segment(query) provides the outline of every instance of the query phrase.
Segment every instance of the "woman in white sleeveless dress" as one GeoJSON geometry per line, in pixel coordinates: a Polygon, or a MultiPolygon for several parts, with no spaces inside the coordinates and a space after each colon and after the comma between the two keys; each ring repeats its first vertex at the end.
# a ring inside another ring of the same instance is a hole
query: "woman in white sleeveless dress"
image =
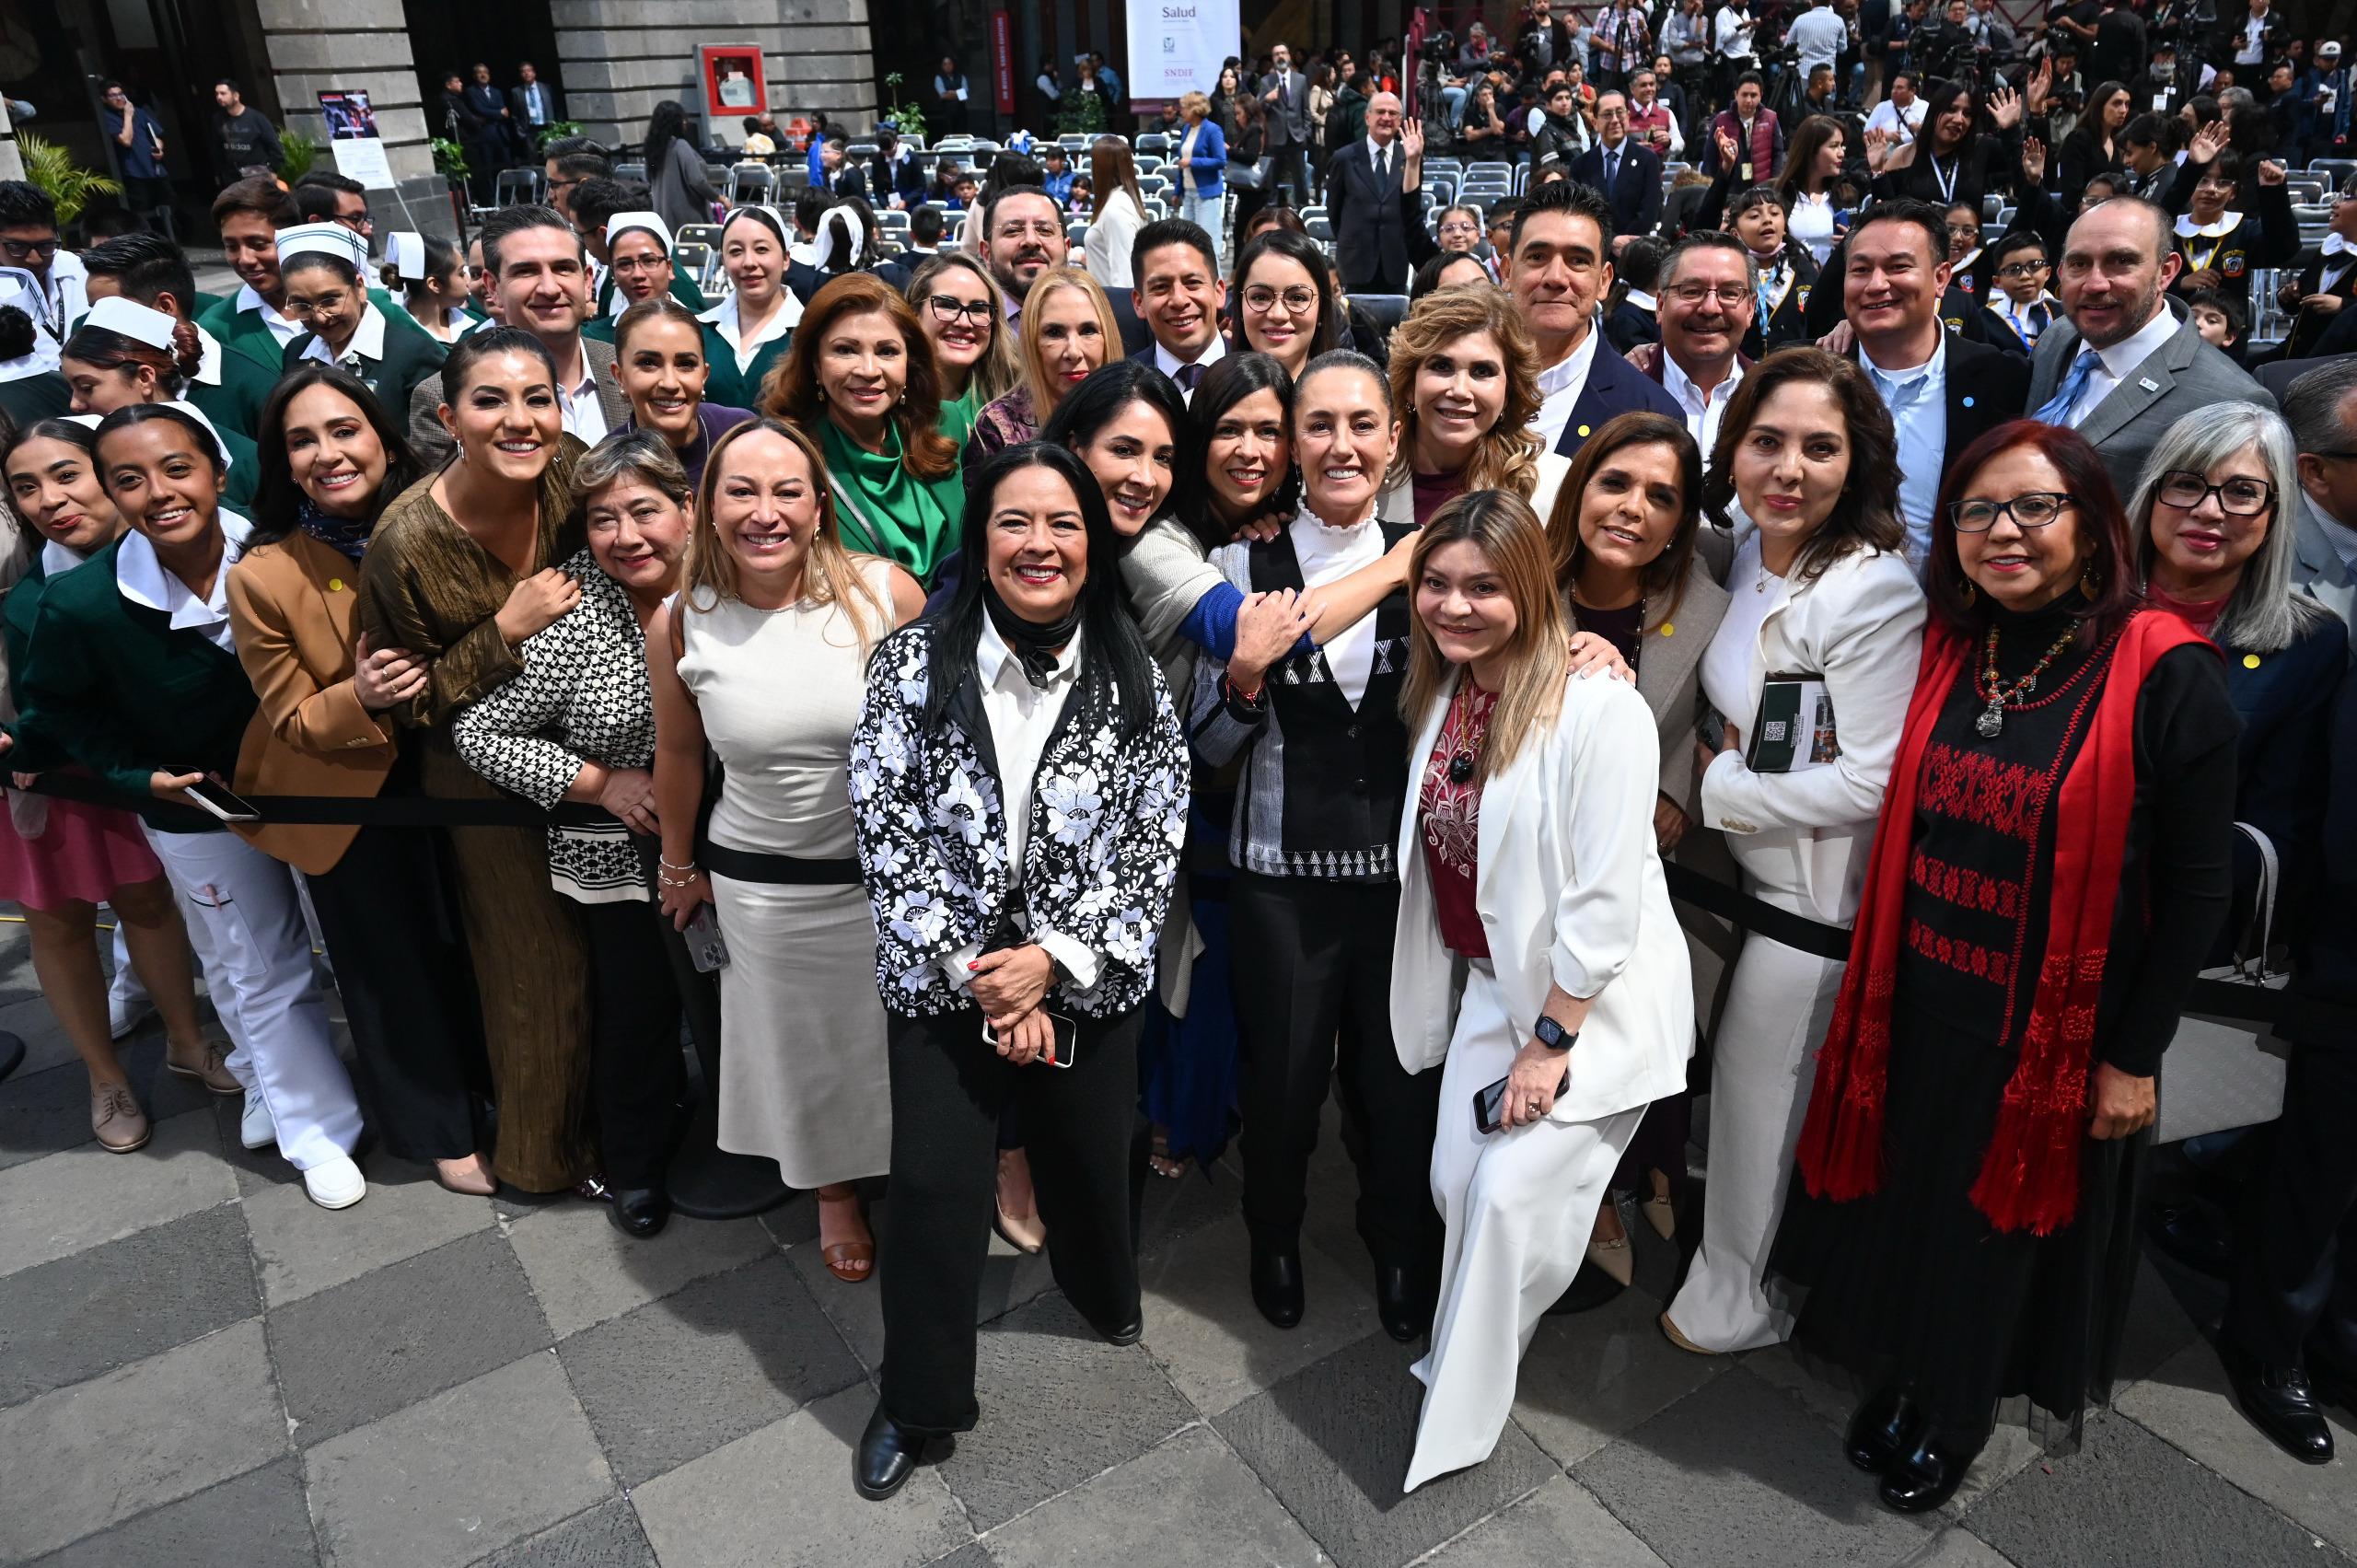
{"type": "Polygon", "coordinates": [[[657,728],[656,797],[664,834],[658,889],[665,911],[683,927],[712,902],[730,958],[722,974],[722,1040],[717,1135],[723,1149],[775,1158],[788,1186],[819,1191],[822,1258],[838,1278],[858,1283],[871,1273],[875,1248],[851,1183],[887,1170],[890,1135],[884,1015],[873,983],[875,939],[855,853],[846,782],[850,739],[859,715],[871,645],[922,610],[922,591],[903,570],[842,549],[819,453],[792,426],[758,417],[726,435],[708,457],[683,588],[647,633],[657,728]],[[705,794],[707,744],[724,773],[703,842],[694,830],[705,794]]]}

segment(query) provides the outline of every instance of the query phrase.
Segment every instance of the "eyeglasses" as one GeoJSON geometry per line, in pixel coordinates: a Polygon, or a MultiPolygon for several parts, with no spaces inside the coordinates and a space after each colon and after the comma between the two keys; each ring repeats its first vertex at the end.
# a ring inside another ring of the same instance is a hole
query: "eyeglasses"
{"type": "Polygon", "coordinates": [[[1988,532],[2002,516],[2010,515],[2018,527],[2026,529],[2044,528],[2054,522],[2064,509],[2076,504],[2074,498],[2063,493],[2026,493],[2008,502],[1968,500],[1953,504],[1949,513],[1956,532],[1975,534],[1988,532]]]}
{"type": "Polygon", "coordinates": [[[1731,285],[1713,285],[1697,282],[1678,285],[1666,291],[1669,296],[1687,307],[1699,307],[1714,296],[1721,307],[1731,309],[1738,308],[1754,297],[1747,286],[1731,285]]]}
{"type": "Polygon", "coordinates": [[[1997,275],[2002,278],[2014,279],[2026,279],[2051,270],[2049,261],[2041,261],[2012,263],[1998,269],[1997,275]]]}
{"type": "Polygon", "coordinates": [[[1304,315],[1315,310],[1318,305],[1318,296],[1312,289],[1292,288],[1280,292],[1267,287],[1253,287],[1244,290],[1243,298],[1246,308],[1256,314],[1266,315],[1282,305],[1285,313],[1295,316],[1304,315]]]}
{"type": "Polygon", "coordinates": [[[2160,502],[2178,510],[2192,511],[2213,494],[2225,513],[2235,516],[2256,516],[2266,512],[2272,505],[2274,491],[2271,483],[2248,477],[2234,477],[2219,484],[2209,483],[2204,476],[2186,470],[2170,470],[2163,474],[2155,494],[2160,502]]]}
{"type": "Polygon", "coordinates": [[[0,239],[0,252],[14,260],[22,261],[35,256],[53,257],[60,249],[60,241],[54,238],[44,240],[25,241],[11,239],[0,239]]]}
{"type": "Polygon", "coordinates": [[[1950,224],[1945,226],[1947,232],[1952,236],[1957,236],[1978,238],[1981,229],[1978,224],[1950,224]]]}
{"type": "Polygon", "coordinates": [[[960,319],[978,325],[988,321],[993,305],[987,298],[966,303],[949,296],[935,294],[928,297],[926,305],[936,319],[946,325],[956,325],[960,319]]]}

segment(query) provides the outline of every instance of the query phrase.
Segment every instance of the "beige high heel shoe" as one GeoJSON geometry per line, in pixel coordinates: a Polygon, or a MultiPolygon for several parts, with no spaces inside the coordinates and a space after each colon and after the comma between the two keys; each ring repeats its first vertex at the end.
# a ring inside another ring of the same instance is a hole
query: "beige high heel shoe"
{"type": "Polygon", "coordinates": [[[1633,1282],[1633,1253],[1624,1228],[1620,1225],[1617,1210],[1609,1195],[1600,1209],[1586,1251],[1587,1260],[1625,1288],[1633,1282]],[[1606,1237],[1597,1235],[1609,1214],[1615,1235],[1606,1237]]]}

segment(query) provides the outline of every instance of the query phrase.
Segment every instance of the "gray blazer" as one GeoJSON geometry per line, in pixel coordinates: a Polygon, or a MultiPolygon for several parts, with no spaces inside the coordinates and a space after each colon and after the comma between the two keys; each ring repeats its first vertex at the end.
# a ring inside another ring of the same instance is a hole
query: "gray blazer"
{"type": "Polygon", "coordinates": [[[2346,623],[2357,621],[2357,577],[2352,577],[2325,530],[2330,526],[2317,513],[2314,500],[2303,494],[2297,518],[2292,579],[2295,588],[2324,604],[2346,623]]]}
{"type": "MultiPolygon", "coordinates": [[[[455,448],[436,412],[442,399],[441,378],[435,375],[418,383],[412,393],[407,412],[409,440],[417,456],[431,470],[440,469],[455,448]]],[[[609,433],[623,428],[632,419],[632,411],[613,375],[615,350],[613,343],[585,338],[581,343],[586,366],[594,379],[597,394],[609,433]]]]}
{"type": "Polygon", "coordinates": [[[1308,84],[1306,76],[1297,69],[1280,75],[1272,71],[1260,81],[1257,90],[1264,95],[1274,88],[1280,93],[1275,101],[1264,103],[1269,147],[1306,146],[1311,139],[1308,114],[1308,84]]]}
{"type": "MultiPolygon", "coordinates": [[[[2077,429],[2101,453],[2123,500],[2139,482],[2148,456],[2165,433],[2182,417],[2223,401],[2241,401],[2273,410],[2274,402],[2258,382],[2223,353],[2204,343],[2180,307],[2172,301],[2166,307],[2178,313],[2179,330],[2095,407],[2077,429]]],[[[2034,357],[2027,407],[2036,411],[2052,397],[2082,345],[2077,330],[2060,320],[2040,337],[2034,357]]]]}

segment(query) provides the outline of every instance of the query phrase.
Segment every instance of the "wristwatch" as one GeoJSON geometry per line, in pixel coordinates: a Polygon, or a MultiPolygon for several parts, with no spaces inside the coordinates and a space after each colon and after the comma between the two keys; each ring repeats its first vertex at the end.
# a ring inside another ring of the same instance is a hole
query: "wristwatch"
{"type": "Polygon", "coordinates": [[[1534,1025],[1532,1033],[1540,1043],[1551,1050],[1570,1050],[1578,1039],[1577,1030],[1567,1031],[1553,1018],[1542,1014],[1534,1025]]]}

